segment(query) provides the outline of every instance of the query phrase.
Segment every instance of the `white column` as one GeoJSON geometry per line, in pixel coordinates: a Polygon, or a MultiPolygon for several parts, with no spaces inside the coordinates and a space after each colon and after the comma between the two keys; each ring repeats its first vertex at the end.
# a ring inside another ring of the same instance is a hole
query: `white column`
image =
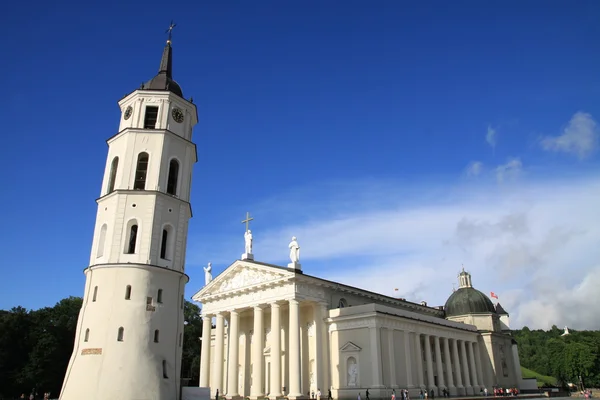
{"type": "Polygon", "coordinates": [[[478,394],[479,392],[479,385],[477,377],[477,372],[475,363],[474,344],[473,342],[468,342],[467,344],[469,356],[469,362],[472,381],[473,391],[474,389],[474,394],[478,394]]]}
{"type": "Polygon", "coordinates": [[[218,389],[220,394],[224,393],[222,385],[223,381],[224,355],[224,317],[222,313],[216,313],[215,351],[215,354],[213,360],[213,365],[214,371],[211,375],[211,394],[214,395],[218,389]]]}
{"type": "Polygon", "coordinates": [[[407,331],[404,331],[403,334],[404,343],[405,357],[406,382],[407,388],[410,389],[414,388],[412,376],[412,370],[411,347],[410,343],[411,339],[411,333],[407,331]]]}
{"type": "Polygon", "coordinates": [[[280,305],[277,303],[271,303],[271,340],[270,344],[271,350],[271,360],[270,383],[270,397],[274,398],[282,395],[281,390],[282,386],[281,381],[281,324],[280,305]]]}
{"type": "Polygon", "coordinates": [[[398,387],[397,383],[396,370],[396,358],[394,340],[394,329],[388,328],[388,338],[389,360],[390,382],[390,387],[394,388],[398,387]]]}
{"type": "Polygon", "coordinates": [[[231,399],[239,397],[238,390],[238,374],[239,352],[239,313],[235,310],[230,312],[229,339],[229,343],[228,348],[229,350],[227,380],[227,398],[231,399]]]}
{"type": "Polygon", "coordinates": [[[482,362],[480,357],[481,357],[479,349],[479,345],[476,341],[473,345],[474,346],[475,354],[476,367],[478,376],[478,381],[480,385],[480,387],[485,388],[486,386],[482,366],[482,362]]]}
{"type": "Polygon", "coordinates": [[[329,338],[328,329],[327,325],[325,321],[329,316],[328,311],[328,304],[321,304],[322,329],[320,339],[322,343],[323,349],[322,357],[323,375],[322,373],[323,384],[320,388],[322,393],[322,398],[325,398],[327,391],[330,387],[330,369],[329,346],[329,338]]]}
{"type": "Polygon", "coordinates": [[[252,376],[252,381],[250,397],[252,398],[256,398],[264,395],[263,387],[264,381],[263,376],[264,352],[264,334],[263,313],[263,309],[259,306],[254,306],[254,318],[252,342],[252,376]]]}
{"type": "Polygon", "coordinates": [[[372,383],[371,387],[379,388],[384,387],[382,384],[381,351],[380,332],[379,328],[377,326],[369,327],[371,351],[371,359],[372,379],[372,383]]]}
{"type": "Polygon", "coordinates": [[[299,320],[300,316],[299,311],[299,302],[292,298],[289,302],[289,383],[289,392],[288,397],[293,398],[302,396],[301,389],[300,362],[300,328],[299,320]]]}
{"type": "Polygon", "coordinates": [[[211,321],[211,317],[207,315],[202,315],[203,325],[202,332],[201,355],[200,372],[200,376],[199,387],[209,387],[210,381],[209,382],[210,372],[210,359],[211,337],[211,329],[212,325],[211,321]]]}
{"type": "Polygon", "coordinates": [[[460,361],[458,351],[458,347],[457,340],[453,339],[452,342],[453,359],[453,363],[454,371],[456,375],[456,386],[458,395],[465,395],[464,387],[462,383],[462,377],[460,361]]]}
{"type": "Polygon", "coordinates": [[[430,336],[425,333],[424,338],[425,353],[427,372],[427,390],[435,390],[436,388],[434,380],[434,375],[431,348],[430,336]]]}
{"type": "Polygon", "coordinates": [[[441,354],[440,339],[438,336],[434,336],[434,347],[436,362],[436,369],[438,380],[438,385],[437,383],[438,391],[438,396],[442,397],[442,391],[445,387],[445,383],[443,371],[442,357],[441,354]]]}
{"type": "Polygon", "coordinates": [[[315,366],[316,370],[314,371],[316,380],[317,389],[322,389],[322,394],[324,389],[323,380],[323,376],[325,372],[323,361],[323,348],[324,344],[321,339],[322,337],[322,331],[324,328],[322,313],[322,307],[318,302],[313,305],[313,310],[315,329],[314,335],[313,339],[315,347],[315,366]]]}
{"type": "Polygon", "coordinates": [[[454,384],[451,359],[450,353],[449,338],[443,338],[444,350],[444,360],[446,369],[447,385],[448,390],[452,396],[456,396],[456,388],[454,384]]]}
{"type": "Polygon", "coordinates": [[[423,371],[422,352],[420,334],[421,333],[415,332],[415,357],[417,372],[417,386],[422,389],[425,389],[423,371]]]}
{"type": "Polygon", "coordinates": [[[460,342],[461,364],[463,368],[463,374],[465,385],[466,395],[473,395],[473,389],[471,385],[469,373],[469,369],[466,352],[465,343],[462,339],[460,342]]]}

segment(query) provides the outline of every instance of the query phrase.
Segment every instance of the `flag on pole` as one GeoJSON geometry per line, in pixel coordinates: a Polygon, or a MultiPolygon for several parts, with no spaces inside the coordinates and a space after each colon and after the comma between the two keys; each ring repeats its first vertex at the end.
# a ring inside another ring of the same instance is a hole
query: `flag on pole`
{"type": "Polygon", "coordinates": [[[498,297],[494,292],[490,292],[490,297],[497,299],[498,299],[498,297]]]}

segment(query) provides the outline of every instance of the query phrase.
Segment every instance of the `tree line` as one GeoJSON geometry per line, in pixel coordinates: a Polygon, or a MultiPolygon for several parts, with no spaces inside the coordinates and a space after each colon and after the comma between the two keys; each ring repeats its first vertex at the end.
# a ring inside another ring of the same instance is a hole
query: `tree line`
{"type": "MultiPolygon", "coordinates": [[[[22,394],[28,396],[33,390],[41,396],[46,392],[51,392],[51,398],[58,398],[63,382],[64,377],[73,349],[78,317],[82,304],[82,298],[70,297],[62,300],[52,307],[47,307],[36,310],[27,310],[22,307],[15,307],[10,310],[0,310],[0,399],[16,399],[22,394]]],[[[184,308],[184,317],[185,321],[181,376],[191,384],[198,386],[200,358],[200,341],[202,323],[199,306],[187,301],[184,308]]]]}
{"type": "Polygon", "coordinates": [[[581,388],[582,383],[585,388],[600,388],[600,331],[579,331],[571,330],[568,335],[562,336],[563,331],[554,326],[548,331],[538,330],[531,330],[526,327],[512,332],[518,344],[520,360],[522,366],[538,373],[556,378],[558,386],[566,387],[569,383],[581,388]]]}
{"type": "MultiPolygon", "coordinates": [[[[64,376],[73,348],[78,316],[83,300],[78,297],[69,297],[58,302],[55,306],[32,310],[16,307],[8,311],[0,310],[0,399],[10,399],[19,397],[21,393],[29,394],[33,389],[40,393],[51,392],[53,398],[57,398],[62,386],[64,376]]],[[[577,385],[582,382],[586,387],[600,387],[600,331],[571,331],[569,335],[561,336],[563,331],[554,326],[549,331],[531,330],[526,327],[511,332],[518,343],[521,365],[542,375],[554,377],[561,386],[571,383],[577,385]]],[[[182,363],[182,376],[190,386],[198,385],[200,358],[200,342],[202,323],[199,307],[191,302],[185,301],[184,316],[185,321],[182,363]]]]}

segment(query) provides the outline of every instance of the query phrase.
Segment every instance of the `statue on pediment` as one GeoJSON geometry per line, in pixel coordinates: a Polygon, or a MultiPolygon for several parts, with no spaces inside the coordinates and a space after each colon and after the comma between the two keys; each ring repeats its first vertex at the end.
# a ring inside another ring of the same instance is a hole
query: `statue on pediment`
{"type": "Polygon", "coordinates": [[[205,286],[209,284],[212,280],[213,279],[211,271],[212,271],[212,264],[209,262],[207,266],[208,267],[204,267],[205,275],[205,286]]]}
{"type": "Polygon", "coordinates": [[[252,243],[253,239],[252,235],[251,230],[247,230],[244,235],[245,241],[245,253],[248,254],[252,254],[252,243]]]}
{"type": "Polygon", "coordinates": [[[290,259],[292,263],[299,263],[299,259],[300,249],[299,245],[295,236],[293,236],[291,241],[289,245],[290,251],[290,259]]]}

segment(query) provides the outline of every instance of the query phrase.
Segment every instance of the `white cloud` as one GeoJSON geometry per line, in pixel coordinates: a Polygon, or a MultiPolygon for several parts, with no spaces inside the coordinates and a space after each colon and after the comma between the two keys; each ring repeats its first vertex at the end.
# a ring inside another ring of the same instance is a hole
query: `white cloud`
{"type": "Polygon", "coordinates": [[[506,164],[500,165],[496,167],[496,178],[499,184],[507,180],[514,180],[519,176],[522,171],[522,163],[519,158],[510,158],[506,164]]]}
{"type": "MultiPolygon", "coordinates": [[[[280,225],[273,223],[271,229],[253,230],[255,237],[254,253],[257,260],[286,266],[289,238],[296,235],[302,249],[302,263],[305,273],[413,301],[426,300],[429,305],[442,305],[450,294],[462,263],[473,275],[474,285],[484,293],[494,292],[510,314],[513,328],[527,325],[534,328],[568,325],[576,329],[600,329],[600,320],[596,308],[600,300],[600,247],[597,243],[600,233],[600,214],[596,211],[600,200],[600,177],[544,182],[521,182],[509,188],[505,186],[460,186],[440,194],[422,187],[407,189],[386,181],[386,185],[369,184],[347,185],[343,191],[306,190],[313,203],[296,201],[297,193],[286,201],[279,197],[280,209],[272,209],[273,213],[295,210],[296,215],[313,215],[280,225]],[[352,198],[352,193],[363,193],[367,187],[371,197],[352,198]],[[407,202],[407,193],[422,193],[417,198],[411,197],[407,202]],[[386,198],[385,203],[374,203],[371,198],[386,198]],[[320,205],[309,213],[310,204],[320,205]]],[[[203,282],[201,267],[195,275],[192,282],[203,282]]]]}
{"type": "Polygon", "coordinates": [[[490,126],[488,126],[486,136],[486,141],[494,150],[496,145],[497,139],[497,131],[490,126]]]}
{"type": "Polygon", "coordinates": [[[585,158],[591,154],[597,147],[598,143],[598,127],[596,122],[589,113],[577,112],[573,116],[561,134],[557,136],[547,136],[541,140],[541,144],[544,149],[550,151],[562,152],[575,154],[581,159],[585,158]]]}
{"type": "Polygon", "coordinates": [[[480,175],[483,170],[483,163],[479,161],[473,161],[467,166],[466,171],[467,176],[471,177],[480,175]]]}

